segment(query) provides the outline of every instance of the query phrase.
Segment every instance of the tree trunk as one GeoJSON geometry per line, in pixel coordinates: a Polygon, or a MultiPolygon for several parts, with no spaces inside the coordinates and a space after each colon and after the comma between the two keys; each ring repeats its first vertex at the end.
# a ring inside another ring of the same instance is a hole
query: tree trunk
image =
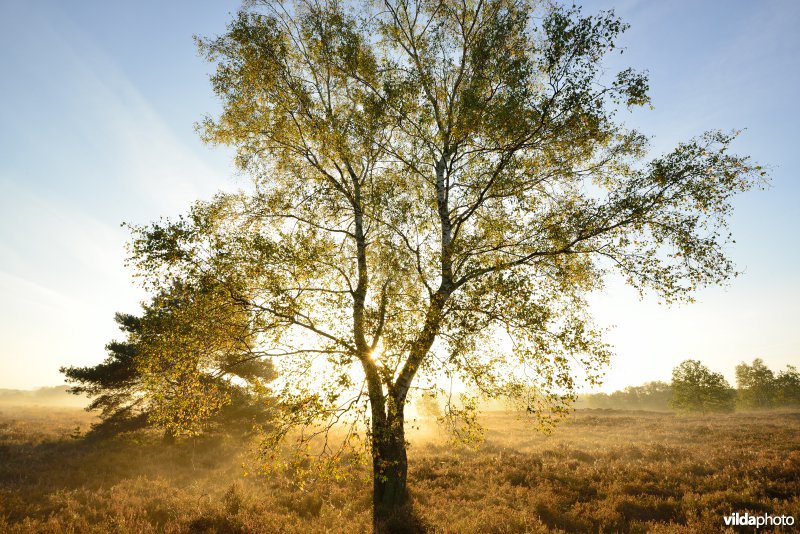
{"type": "Polygon", "coordinates": [[[175,443],[176,441],[176,437],[174,433],[171,429],[165,429],[164,433],[162,437],[162,443],[166,445],[171,445],[175,443]]]}
{"type": "Polygon", "coordinates": [[[373,458],[373,525],[376,533],[382,533],[393,529],[391,524],[404,521],[407,512],[406,505],[407,459],[404,432],[404,418],[402,412],[393,414],[383,422],[373,422],[372,448],[373,458]]]}

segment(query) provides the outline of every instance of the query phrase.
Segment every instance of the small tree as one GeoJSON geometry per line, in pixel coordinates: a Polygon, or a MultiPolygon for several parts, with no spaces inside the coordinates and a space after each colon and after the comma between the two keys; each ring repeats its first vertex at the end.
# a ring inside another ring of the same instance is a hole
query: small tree
{"type": "Polygon", "coordinates": [[[74,394],[83,394],[93,399],[87,409],[100,411],[101,422],[93,430],[100,435],[138,429],[149,423],[164,429],[167,438],[179,434],[194,435],[213,429],[229,429],[251,422],[265,422],[268,410],[268,398],[263,385],[275,377],[271,362],[251,349],[253,325],[241,309],[219,292],[210,287],[201,287],[175,282],[145,305],[141,316],[118,314],[114,318],[126,336],[125,341],[113,341],[107,345],[108,358],[97,366],[60,368],[68,381],[77,384],[68,391],[74,394]],[[153,367],[153,361],[170,361],[171,365],[161,368],[153,367]],[[157,351],[163,356],[157,359],[152,356],[157,351]],[[200,403],[194,402],[199,395],[204,400],[200,403]]]}
{"type": "Polygon", "coordinates": [[[740,406],[747,409],[765,409],[774,406],[777,400],[777,385],[774,373],[766,366],[762,359],[758,358],[753,360],[752,365],[748,365],[743,362],[736,366],[736,378],[738,393],[738,401],[740,406]]]}
{"type": "Polygon", "coordinates": [[[800,406],[800,374],[796,367],[790,365],[783,371],[779,372],[775,380],[776,400],[777,405],[782,406],[788,406],[795,407],[800,406]]]}
{"type": "Polygon", "coordinates": [[[726,412],[734,410],[736,393],[730,386],[721,373],[716,373],[704,366],[697,360],[685,360],[672,371],[672,395],[671,406],[679,411],[696,412],[726,412]]]}
{"type": "Polygon", "coordinates": [[[94,366],[80,367],[61,367],[60,371],[64,374],[67,382],[75,384],[67,392],[77,395],[85,395],[92,400],[87,407],[87,411],[99,411],[101,422],[92,428],[98,434],[115,433],[141,428],[146,425],[148,399],[142,395],[143,385],[136,363],[138,348],[134,340],[141,332],[141,317],[128,314],[117,313],[114,320],[127,338],[123,341],[112,341],[106,345],[108,356],[104,361],[94,366]]]}

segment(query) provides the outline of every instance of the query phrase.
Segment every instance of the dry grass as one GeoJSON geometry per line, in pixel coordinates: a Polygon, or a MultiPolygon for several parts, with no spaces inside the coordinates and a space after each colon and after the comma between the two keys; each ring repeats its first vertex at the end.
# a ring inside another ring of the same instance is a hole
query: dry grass
{"type": "MultiPolygon", "coordinates": [[[[722,532],[722,516],[735,511],[792,515],[800,521],[800,413],[766,413],[684,417],[660,413],[579,411],[552,436],[534,434],[512,415],[494,414],[487,417],[487,441],[479,451],[449,447],[443,441],[412,433],[410,480],[413,506],[421,522],[432,532],[722,532]]],[[[241,465],[249,462],[251,447],[228,438],[164,447],[155,435],[137,435],[105,442],[91,442],[77,437],[76,427],[86,430],[91,419],[81,411],[1,408],[0,415],[0,532],[358,532],[370,530],[370,486],[363,471],[347,482],[316,483],[302,491],[281,477],[245,476],[241,465]]]]}

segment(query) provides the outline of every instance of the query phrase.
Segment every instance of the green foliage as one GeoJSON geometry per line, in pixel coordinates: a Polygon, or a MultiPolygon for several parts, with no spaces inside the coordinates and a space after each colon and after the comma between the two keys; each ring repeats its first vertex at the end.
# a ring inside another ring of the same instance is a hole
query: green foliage
{"type": "Polygon", "coordinates": [[[140,335],[142,328],[141,318],[133,315],[116,313],[115,320],[126,337],[125,341],[112,341],[105,346],[109,356],[102,362],[94,366],[80,367],[63,367],[59,370],[64,374],[67,382],[74,384],[68,391],[76,395],[85,395],[92,399],[86,410],[100,412],[101,423],[94,429],[100,433],[116,433],[143,427],[146,423],[148,404],[148,400],[141,395],[143,387],[142,378],[136,366],[136,358],[139,352],[138,344],[133,340],[140,335]]]}
{"type": "Polygon", "coordinates": [[[753,359],[752,365],[748,365],[744,362],[736,366],[736,378],[738,393],[738,402],[741,407],[749,409],[758,409],[769,408],[775,405],[777,401],[777,385],[775,375],[765,364],[761,358],[753,359]]]}
{"type": "MultiPolygon", "coordinates": [[[[703,366],[696,366],[700,362],[691,361],[691,365],[684,361],[679,368],[683,391],[679,393],[678,406],[673,403],[673,386],[659,381],[646,383],[640,386],[630,386],[621,391],[616,391],[610,394],[600,393],[579,396],[578,407],[605,409],[666,411],[673,407],[686,411],[703,411],[703,402],[698,392],[701,388],[701,383],[710,392],[708,384],[718,382],[718,378],[710,379],[709,371],[703,366]],[[689,398],[693,392],[697,393],[693,399],[689,398]]],[[[761,359],[755,359],[751,366],[744,363],[736,366],[737,390],[730,390],[735,397],[737,406],[745,410],[758,409],[795,407],[800,405],[800,374],[794,366],[790,366],[776,374],[768,368],[761,359]]],[[[727,411],[731,408],[726,404],[723,411],[727,411]]],[[[727,399],[727,393],[721,396],[727,399]]]]}
{"type": "Polygon", "coordinates": [[[142,378],[143,392],[150,402],[149,420],[176,435],[198,435],[209,423],[238,397],[242,398],[263,396],[264,402],[267,382],[274,377],[271,364],[254,346],[252,317],[218,287],[208,283],[190,284],[175,281],[166,292],[160,293],[154,298],[143,318],[141,335],[137,338],[140,354],[136,361],[137,369],[142,378]]]}
{"type": "Polygon", "coordinates": [[[796,367],[789,365],[785,370],[778,373],[775,381],[776,398],[778,406],[786,406],[795,407],[800,406],[800,374],[796,367]]]}
{"type": "Polygon", "coordinates": [[[713,372],[696,360],[685,360],[672,371],[672,395],[671,406],[680,411],[693,412],[725,412],[734,410],[736,393],[730,386],[721,374],[713,372]]]}
{"type": "Polygon", "coordinates": [[[745,409],[763,409],[775,407],[787,407],[800,405],[800,374],[795,367],[790,366],[776,374],[765,365],[762,359],[756,357],[750,366],[744,362],[736,366],[736,376],[738,391],[738,404],[745,409]]]}
{"type": "Polygon", "coordinates": [[[195,435],[211,429],[230,429],[243,422],[264,422],[269,407],[264,384],[275,377],[271,362],[251,350],[251,323],[236,305],[212,287],[195,287],[175,281],[168,289],[157,294],[144,308],[141,316],[117,314],[115,319],[126,336],[125,341],[113,341],[106,346],[109,354],[105,361],[93,367],[65,367],[61,369],[69,382],[76,383],[69,391],[74,394],[84,394],[94,399],[86,409],[100,411],[101,422],[95,430],[100,433],[116,433],[141,427],[149,422],[166,430],[168,435],[195,435]]]}
{"type": "MultiPolygon", "coordinates": [[[[629,68],[608,79],[602,64],[626,26],[611,12],[586,17],[580,10],[519,0],[410,2],[392,0],[364,3],[250,1],[221,36],[198,40],[201,52],[216,66],[211,85],[221,101],[221,113],[204,119],[198,128],[206,142],[236,147],[238,167],[253,177],[252,188],[195,205],[187,217],[135,228],[130,258],[148,286],[159,291],[176,279],[192,286],[210,284],[232,298],[255,323],[257,346],[279,363],[281,377],[272,388],[281,405],[275,436],[283,439],[293,426],[326,428],[339,422],[354,430],[369,424],[376,470],[390,462],[405,481],[404,407],[417,384],[444,394],[454,383],[487,398],[509,397],[546,430],[567,414],[575,397],[577,375],[597,384],[611,353],[587,311],[586,295],[602,287],[604,276],[616,271],[641,292],[653,291],[667,301],[689,300],[696,287],[724,282],[736,272],[724,253],[732,196],[763,184],[763,169],[729,150],[737,133],[707,132],[648,162],[646,136],[615,121],[616,109],[649,103],[647,77],[629,68]]],[[[149,387],[161,398],[160,370],[178,374],[191,389],[164,401],[160,417],[191,427],[191,415],[215,410],[223,403],[214,387],[202,380],[192,340],[176,341],[189,349],[174,356],[181,365],[169,368],[168,345],[152,364],[149,387]]],[[[477,402],[468,401],[450,411],[457,433],[474,439],[477,402]]]]}
{"type": "Polygon", "coordinates": [[[448,398],[444,404],[443,413],[436,419],[439,423],[445,426],[455,441],[469,446],[476,447],[482,442],[484,437],[482,432],[482,428],[477,419],[477,398],[465,394],[461,394],[457,403],[453,398],[448,398]]]}

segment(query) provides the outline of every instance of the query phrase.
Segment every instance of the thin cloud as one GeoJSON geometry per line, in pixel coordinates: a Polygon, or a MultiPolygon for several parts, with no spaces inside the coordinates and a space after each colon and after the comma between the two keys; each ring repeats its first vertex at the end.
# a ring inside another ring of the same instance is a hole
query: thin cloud
{"type": "Polygon", "coordinates": [[[173,215],[186,210],[192,201],[209,196],[228,183],[223,173],[217,171],[172,131],[120,68],[59,10],[13,1],[0,7],[0,46],[12,42],[0,64],[8,75],[0,84],[0,97],[9,104],[0,109],[0,122],[14,130],[0,149],[0,296],[3,330],[0,336],[0,365],[4,370],[0,387],[31,387],[60,382],[59,365],[95,363],[104,357],[104,344],[118,334],[112,315],[116,310],[135,312],[143,293],[133,286],[129,272],[123,267],[127,232],[119,227],[121,221],[144,222],[160,215],[173,215]],[[14,27],[22,21],[34,22],[35,32],[14,27]]]}

